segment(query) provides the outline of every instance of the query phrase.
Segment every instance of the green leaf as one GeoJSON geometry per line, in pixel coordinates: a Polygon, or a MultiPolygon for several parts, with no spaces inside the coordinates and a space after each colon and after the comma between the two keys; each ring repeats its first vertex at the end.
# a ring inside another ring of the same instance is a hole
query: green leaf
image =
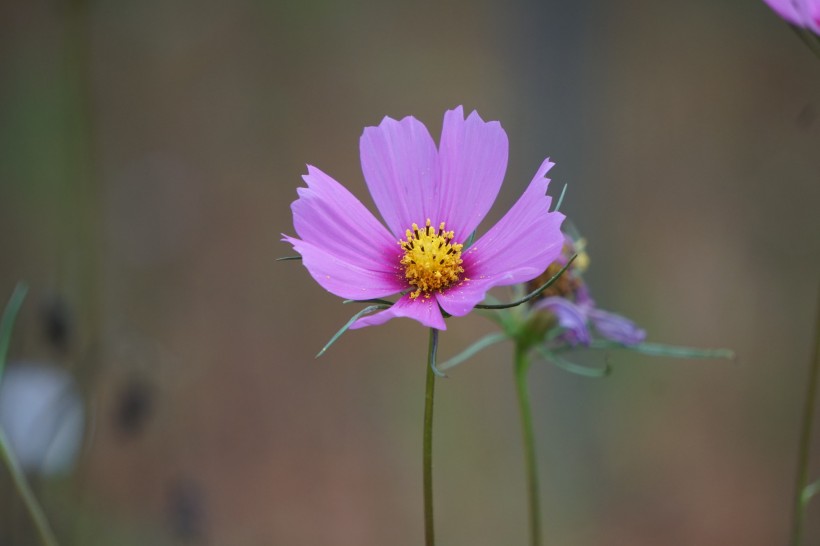
{"type": "Polygon", "coordinates": [[[315,358],[318,358],[324,354],[352,325],[360,317],[373,312],[377,310],[389,308],[389,305],[378,304],[380,305],[373,305],[366,307],[353,315],[349,321],[338,331],[318,353],[315,358]]]}
{"type": "Polygon", "coordinates": [[[507,335],[502,332],[497,332],[484,336],[457,355],[449,359],[437,367],[442,371],[450,369],[469,359],[482,350],[507,339],[507,335]]]}
{"type": "Polygon", "coordinates": [[[28,289],[25,283],[20,282],[16,286],[6,306],[0,319],[0,378],[2,378],[14,323],[26,295],[28,289]]]}
{"type": "Polygon", "coordinates": [[[295,256],[287,256],[276,258],[276,261],[285,261],[298,260],[302,260],[302,256],[298,255],[293,255],[295,256]]]}
{"type": "Polygon", "coordinates": [[[612,371],[610,364],[606,360],[603,368],[596,368],[580,365],[572,362],[548,350],[542,346],[536,346],[536,350],[542,358],[564,370],[574,374],[590,378],[602,378],[608,376],[612,371]]]}
{"type": "Polygon", "coordinates": [[[625,345],[617,342],[602,340],[594,340],[590,346],[593,349],[624,349],[652,356],[657,356],[677,358],[704,359],[734,359],[736,354],[732,351],[727,349],[704,349],[676,346],[654,343],[642,343],[635,345],[625,345]]]}

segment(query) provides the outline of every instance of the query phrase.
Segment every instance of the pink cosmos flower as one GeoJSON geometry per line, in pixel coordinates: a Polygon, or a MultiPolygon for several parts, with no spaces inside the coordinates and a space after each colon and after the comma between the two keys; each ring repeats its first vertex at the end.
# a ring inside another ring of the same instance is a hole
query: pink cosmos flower
{"type": "Polygon", "coordinates": [[[781,17],[789,23],[801,27],[809,29],[816,34],[820,34],[820,0],[764,0],[765,3],[781,17]]]}
{"type": "Polygon", "coordinates": [[[357,319],[351,329],[381,324],[395,317],[409,317],[429,327],[446,330],[443,312],[456,316],[467,315],[492,287],[526,282],[538,276],[560,255],[564,239],[560,227],[565,215],[548,211],[552,200],[546,193],[549,180],[544,176],[554,164],[546,158],[520,199],[497,224],[467,248],[465,243],[488,212],[501,187],[508,160],[508,138],[498,121],[484,122],[475,111],[465,119],[462,107],[445,112],[441,139],[438,149],[425,126],[412,116],[399,121],[386,117],[378,127],[366,127],[360,140],[362,171],[371,194],[387,228],[354,196],[330,176],[310,165],[304,179],[308,187],[298,189],[299,198],[291,205],[297,238],[284,236],[283,240],[293,245],[312,277],[327,291],[344,298],[364,300],[401,294],[396,303],[384,311],[357,319]]]}

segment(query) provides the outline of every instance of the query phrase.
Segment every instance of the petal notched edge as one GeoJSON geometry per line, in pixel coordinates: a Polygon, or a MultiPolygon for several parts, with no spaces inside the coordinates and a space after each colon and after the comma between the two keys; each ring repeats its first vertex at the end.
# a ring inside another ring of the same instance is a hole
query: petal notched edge
{"type": "Polygon", "coordinates": [[[373,271],[392,272],[398,263],[400,250],[396,240],[362,203],[338,182],[318,168],[308,165],[308,173],[303,178],[308,187],[298,189],[299,198],[291,204],[294,221],[294,228],[301,239],[347,262],[373,271]]]}
{"type": "Polygon", "coordinates": [[[488,281],[487,289],[497,286],[526,282],[543,273],[552,262],[559,258],[565,240],[560,228],[565,216],[558,212],[549,212],[551,198],[545,194],[550,180],[545,175],[554,164],[548,158],[544,161],[524,193],[502,219],[468,249],[463,256],[466,275],[477,281],[488,281]]]}
{"type": "Polygon", "coordinates": [[[509,144],[507,135],[498,121],[485,122],[475,110],[465,120],[462,106],[445,112],[439,149],[439,159],[441,171],[440,200],[439,209],[442,221],[446,221],[449,230],[454,230],[456,241],[464,241],[477,227],[489,211],[500,190],[507,167],[509,144]]]}
{"type": "Polygon", "coordinates": [[[360,139],[360,152],[362,169],[368,188],[375,203],[386,223],[395,236],[401,238],[414,222],[422,225],[428,217],[434,220],[438,215],[439,160],[435,144],[426,127],[414,117],[408,116],[399,121],[386,116],[379,126],[365,128],[360,139]]]}

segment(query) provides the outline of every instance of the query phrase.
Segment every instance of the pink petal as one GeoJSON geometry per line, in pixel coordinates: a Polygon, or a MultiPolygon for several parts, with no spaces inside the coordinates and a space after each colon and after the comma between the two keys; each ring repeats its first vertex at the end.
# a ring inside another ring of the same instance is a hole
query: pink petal
{"type": "Polygon", "coordinates": [[[284,235],[282,240],[292,244],[295,251],[302,255],[302,263],[308,270],[311,276],[326,290],[340,297],[359,300],[385,297],[396,293],[404,289],[401,273],[397,271],[376,271],[368,269],[330,252],[314,244],[284,235]]]}
{"type": "Polygon", "coordinates": [[[341,297],[356,299],[367,299],[392,295],[406,288],[399,265],[401,250],[396,240],[374,216],[347,190],[336,181],[315,167],[308,166],[308,174],[303,177],[308,187],[298,189],[299,197],[291,206],[294,218],[294,226],[301,239],[286,237],[282,240],[291,243],[302,256],[302,262],[316,281],[325,289],[341,297]]]}
{"type": "Polygon", "coordinates": [[[386,223],[396,237],[403,237],[405,232],[414,222],[422,226],[428,218],[438,223],[438,202],[439,170],[438,155],[434,142],[425,126],[413,117],[406,117],[400,121],[386,117],[378,127],[366,127],[360,141],[360,151],[363,174],[374,201],[386,223]]]}
{"type": "Polygon", "coordinates": [[[462,282],[445,290],[440,293],[436,293],[436,298],[440,306],[449,314],[453,316],[463,316],[467,314],[479,303],[485,298],[487,291],[494,286],[491,279],[486,279],[478,280],[470,279],[462,282]]]}
{"type": "Polygon", "coordinates": [[[539,169],[530,185],[518,201],[502,219],[468,249],[463,255],[466,280],[436,296],[441,307],[451,315],[461,316],[467,313],[483,299],[489,289],[493,287],[527,282],[544,272],[550,264],[559,257],[565,239],[559,228],[565,216],[557,212],[549,212],[551,198],[545,195],[549,180],[544,176],[553,165],[547,158],[539,169]]]}
{"type": "Polygon", "coordinates": [[[792,24],[800,26],[805,26],[802,18],[796,6],[795,0],[762,0],[783,19],[792,24]]]}
{"type": "Polygon", "coordinates": [[[589,312],[589,317],[600,334],[605,338],[616,341],[625,345],[636,345],[644,341],[646,337],[646,331],[639,327],[631,320],[619,315],[598,309],[592,308],[589,312]]]}
{"type": "Polygon", "coordinates": [[[365,316],[357,320],[349,329],[355,329],[383,324],[393,318],[400,317],[407,317],[415,320],[427,327],[435,328],[439,330],[446,330],[446,325],[435,298],[423,298],[411,299],[409,294],[399,299],[392,307],[376,314],[365,316]]]}
{"type": "Polygon", "coordinates": [[[290,206],[293,212],[295,229],[300,238],[351,264],[370,270],[393,273],[400,259],[401,250],[396,240],[360,201],[338,182],[320,170],[309,165],[307,175],[302,176],[308,187],[298,189],[299,198],[290,206]]]}
{"type": "Polygon", "coordinates": [[[493,285],[505,285],[526,282],[540,274],[560,255],[564,240],[560,227],[565,217],[562,213],[548,211],[552,200],[546,193],[550,180],[544,176],[554,164],[547,158],[539,169],[531,183],[519,200],[502,219],[468,249],[464,256],[465,268],[468,276],[477,279],[496,277],[500,282],[493,285]]]}
{"type": "Polygon", "coordinates": [[[484,218],[498,195],[506,171],[508,156],[508,138],[498,121],[484,122],[474,110],[465,121],[463,114],[464,109],[460,106],[445,113],[439,153],[441,172],[440,201],[441,218],[433,218],[434,222],[445,221],[449,230],[455,231],[455,241],[465,241],[484,218]]]}
{"type": "Polygon", "coordinates": [[[572,345],[582,344],[588,346],[591,342],[591,334],[587,325],[587,315],[589,308],[579,306],[563,297],[554,296],[543,299],[533,306],[533,310],[546,310],[552,312],[557,319],[560,326],[565,329],[564,338],[572,345]]]}
{"type": "Polygon", "coordinates": [[[805,9],[805,15],[807,18],[809,28],[816,34],[820,35],[820,0],[806,0],[807,5],[805,9]]]}

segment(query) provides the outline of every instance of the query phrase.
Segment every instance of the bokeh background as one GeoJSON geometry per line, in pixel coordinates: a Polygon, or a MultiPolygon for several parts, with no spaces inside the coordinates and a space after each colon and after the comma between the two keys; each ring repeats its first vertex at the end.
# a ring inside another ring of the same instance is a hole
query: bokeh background
{"type": "MultiPolygon", "coordinates": [[[[761,1],[452,1],[145,1],[38,0],[0,3],[0,292],[4,300],[19,279],[31,286],[11,344],[9,377],[51,376],[4,413],[5,422],[27,420],[21,438],[40,436],[29,464],[31,481],[64,545],[414,545],[422,542],[421,437],[426,341],[425,329],[407,319],[348,334],[318,361],[313,356],[354,310],[317,286],[299,263],[274,261],[292,252],[279,235],[293,232],[289,208],[308,162],[335,176],[369,204],[357,156],[360,131],[387,116],[415,115],[438,137],[443,111],[460,103],[502,123],[510,137],[510,161],[504,189],[485,226],[512,205],[545,155],[555,159],[552,191],[569,184],[563,208],[587,238],[592,262],[587,279],[600,306],[623,313],[646,327],[652,341],[737,350],[736,362],[669,360],[613,353],[613,376],[592,381],[539,362],[531,372],[548,543],[566,545],[769,545],[787,542],[800,416],[816,318],[820,249],[820,62],[761,1]]],[[[441,544],[524,544],[527,538],[524,476],[508,344],[486,351],[438,383],[435,442],[437,532],[441,544]]],[[[0,472],[0,545],[37,544],[28,519],[4,468],[0,472]]],[[[451,320],[440,350],[445,359],[494,326],[480,316],[451,320]]],[[[808,540],[820,540],[820,505],[810,506],[808,540]]],[[[816,429],[811,476],[820,478],[820,430],[816,429]]]]}

